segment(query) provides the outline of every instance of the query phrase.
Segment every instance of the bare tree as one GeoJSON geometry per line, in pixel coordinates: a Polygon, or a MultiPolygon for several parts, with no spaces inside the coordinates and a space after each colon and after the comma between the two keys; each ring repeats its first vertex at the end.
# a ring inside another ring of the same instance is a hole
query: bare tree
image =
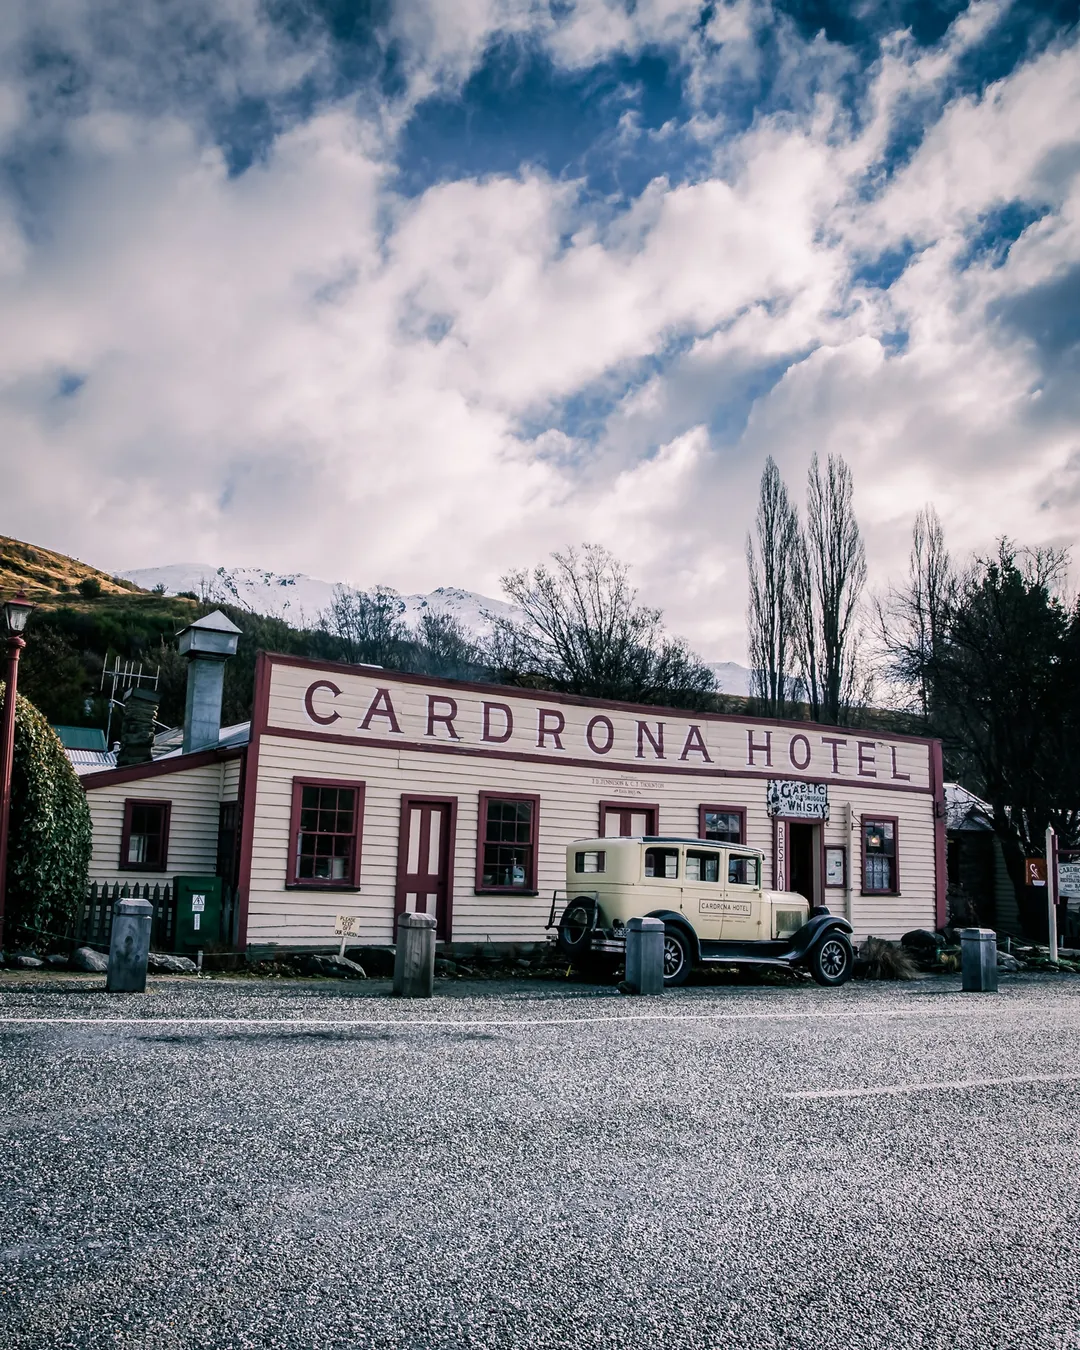
{"type": "Polygon", "coordinates": [[[320,627],[339,644],[343,659],[353,662],[366,662],[393,667],[400,666],[404,644],[408,641],[409,632],[402,617],[406,605],[397,592],[389,588],[378,586],[368,593],[337,585],[330,606],[320,617],[320,627]]]}
{"type": "Polygon", "coordinates": [[[859,604],[866,579],[865,549],[853,508],[853,487],[851,471],[842,457],[830,455],[823,474],[816,453],[812,458],[808,476],[806,520],[796,582],[800,599],[797,647],[800,671],[813,720],[845,725],[866,700],[870,686],[860,656],[859,604]]]}
{"type": "Polygon", "coordinates": [[[747,615],[749,659],[751,668],[750,691],[757,710],[766,716],[783,717],[790,707],[792,689],[791,666],[795,654],[801,553],[798,515],[771,454],[762,473],[754,534],[747,533],[746,554],[750,591],[747,615]]]}
{"type": "Polygon", "coordinates": [[[512,572],[501,580],[505,594],[523,612],[522,620],[495,619],[488,658],[500,679],[513,683],[532,683],[583,695],[697,707],[709,701],[715,687],[714,676],[681,641],[664,633],[661,611],[639,605],[625,565],[600,546],[588,545],[552,555],[552,566],[512,572]]]}
{"type": "Polygon", "coordinates": [[[891,587],[884,598],[876,603],[876,626],[885,654],[885,672],[893,686],[906,694],[908,703],[926,721],[930,720],[933,667],[946,632],[950,613],[956,599],[958,582],[946,544],[941,523],[933,506],[928,505],[917,513],[913,529],[907,581],[900,587],[891,587]]]}
{"type": "Polygon", "coordinates": [[[436,613],[428,609],[421,616],[413,635],[412,650],[407,662],[408,668],[422,674],[467,680],[477,680],[484,677],[483,652],[474,637],[457,616],[449,613],[436,613]]]}

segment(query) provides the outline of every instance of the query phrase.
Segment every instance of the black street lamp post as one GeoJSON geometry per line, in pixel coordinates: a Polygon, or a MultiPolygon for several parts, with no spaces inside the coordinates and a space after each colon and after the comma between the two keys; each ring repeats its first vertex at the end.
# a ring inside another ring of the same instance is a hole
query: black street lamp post
{"type": "Polygon", "coordinates": [[[0,952],[3,948],[4,913],[5,908],[8,835],[11,795],[11,783],[13,762],[18,663],[25,642],[22,635],[33,606],[22,590],[15,597],[4,604],[2,608],[7,645],[7,657],[3,709],[0,718],[0,952]]]}

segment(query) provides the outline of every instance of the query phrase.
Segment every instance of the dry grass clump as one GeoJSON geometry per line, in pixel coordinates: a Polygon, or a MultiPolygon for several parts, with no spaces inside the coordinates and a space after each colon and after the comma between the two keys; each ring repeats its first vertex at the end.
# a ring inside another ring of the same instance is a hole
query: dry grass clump
{"type": "Polygon", "coordinates": [[[855,961],[854,976],[869,980],[910,980],[916,978],[917,967],[900,944],[869,936],[860,947],[855,961]]]}

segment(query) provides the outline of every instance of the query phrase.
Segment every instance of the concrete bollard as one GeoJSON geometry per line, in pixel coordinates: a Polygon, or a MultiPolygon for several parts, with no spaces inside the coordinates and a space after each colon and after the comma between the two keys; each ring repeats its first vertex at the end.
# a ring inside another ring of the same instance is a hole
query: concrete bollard
{"type": "Polygon", "coordinates": [[[399,916],[393,980],[393,994],[402,997],[431,997],[433,992],[436,918],[432,915],[417,913],[405,913],[399,916]]]}
{"type": "Polygon", "coordinates": [[[122,898],[114,904],[110,952],[107,973],[106,992],[145,992],[153,910],[153,906],[145,900],[122,898]]]}
{"type": "Polygon", "coordinates": [[[962,990],[968,992],[996,992],[998,988],[998,979],[996,933],[992,930],[979,928],[968,928],[961,931],[961,954],[962,990]]]}
{"type": "Polygon", "coordinates": [[[659,918],[630,918],[627,928],[625,955],[625,981],[640,995],[660,995],[663,991],[664,923],[659,918]]]}

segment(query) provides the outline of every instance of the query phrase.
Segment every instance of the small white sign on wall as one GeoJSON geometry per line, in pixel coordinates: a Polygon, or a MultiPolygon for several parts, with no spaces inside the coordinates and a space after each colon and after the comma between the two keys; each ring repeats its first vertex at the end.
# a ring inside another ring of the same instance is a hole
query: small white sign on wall
{"type": "Polygon", "coordinates": [[[335,926],[334,935],[338,937],[354,936],[356,932],[359,920],[359,916],[353,915],[337,915],[335,918],[335,926]]]}

